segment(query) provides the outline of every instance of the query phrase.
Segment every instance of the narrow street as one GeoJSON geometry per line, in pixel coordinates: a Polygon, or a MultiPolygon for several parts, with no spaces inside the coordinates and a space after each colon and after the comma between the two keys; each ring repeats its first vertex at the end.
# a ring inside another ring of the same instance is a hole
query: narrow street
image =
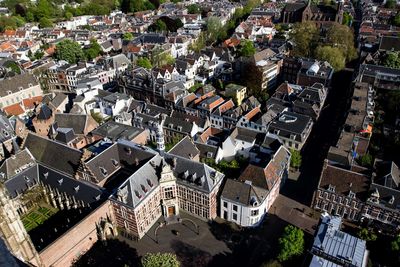
{"type": "Polygon", "coordinates": [[[319,179],[322,169],[324,160],[327,156],[328,151],[331,145],[335,145],[340,135],[340,132],[344,123],[352,93],[352,86],[351,86],[353,71],[348,69],[334,74],[332,84],[332,89],[330,89],[323,111],[319,119],[315,124],[312,131],[302,152],[302,162],[301,173],[297,181],[288,180],[280,193],[307,206],[311,205],[312,198],[314,191],[317,187],[319,179]]]}

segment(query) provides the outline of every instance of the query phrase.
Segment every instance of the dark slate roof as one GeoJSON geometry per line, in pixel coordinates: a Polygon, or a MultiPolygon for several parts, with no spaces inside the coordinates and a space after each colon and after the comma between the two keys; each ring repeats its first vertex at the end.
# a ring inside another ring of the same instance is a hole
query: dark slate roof
{"type": "Polygon", "coordinates": [[[4,161],[0,168],[0,171],[5,174],[6,178],[6,179],[10,179],[24,170],[36,164],[34,157],[33,157],[28,149],[25,149],[20,151],[8,158],[4,161]]]}
{"type": "Polygon", "coordinates": [[[188,134],[192,131],[193,125],[193,124],[185,120],[180,118],[167,116],[164,122],[163,127],[165,128],[174,130],[188,134]],[[178,127],[181,127],[181,130],[178,130],[178,127]]]}
{"type": "Polygon", "coordinates": [[[289,12],[294,12],[299,11],[306,7],[306,3],[304,2],[297,2],[293,3],[287,3],[284,8],[284,11],[289,12]]]}
{"type": "Polygon", "coordinates": [[[72,178],[71,176],[66,175],[51,168],[46,167],[40,164],[39,165],[38,170],[39,174],[39,178],[41,182],[45,185],[49,186],[54,189],[59,191],[61,193],[65,193],[70,196],[72,196],[77,200],[81,201],[92,206],[103,201],[107,199],[108,195],[103,189],[95,185],[85,181],[72,178]]]}
{"type": "Polygon", "coordinates": [[[0,142],[2,143],[12,138],[15,134],[13,127],[9,120],[2,111],[1,113],[0,111],[0,142]]]}
{"type": "Polygon", "coordinates": [[[10,179],[6,180],[4,184],[11,198],[14,198],[23,193],[27,190],[34,186],[38,184],[37,168],[37,164],[34,164],[21,171],[10,179]]]}
{"type": "Polygon", "coordinates": [[[54,107],[58,108],[68,97],[68,96],[62,93],[58,93],[51,101],[51,103],[54,107]]]}
{"type": "Polygon", "coordinates": [[[203,163],[196,162],[182,157],[166,153],[164,156],[165,162],[172,166],[174,174],[177,179],[177,182],[189,187],[208,193],[210,193],[219,182],[221,182],[224,176],[223,174],[203,163]],[[173,163],[175,159],[176,163],[173,163]]]}
{"type": "Polygon", "coordinates": [[[320,180],[319,184],[319,188],[327,190],[330,185],[335,187],[335,193],[344,195],[348,195],[350,191],[356,194],[356,197],[362,201],[366,200],[369,187],[371,180],[369,176],[357,172],[344,169],[330,165],[326,164],[323,169],[320,180]]]}
{"type": "Polygon", "coordinates": [[[133,139],[144,131],[145,130],[141,129],[131,126],[119,123],[112,121],[108,121],[100,126],[96,129],[92,131],[93,134],[108,138],[114,141],[121,139],[129,140],[133,139]]]}
{"type": "Polygon", "coordinates": [[[122,168],[129,169],[128,173],[133,173],[137,169],[138,169],[146,162],[153,157],[154,157],[154,153],[142,149],[136,146],[132,145],[132,143],[125,141],[119,141],[121,142],[115,143],[108,148],[86,161],[86,166],[96,178],[99,182],[110,177],[117,171],[122,168]],[[107,172],[103,174],[100,168],[102,168],[107,172]]]}
{"type": "Polygon", "coordinates": [[[265,189],[255,187],[250,183],[246,183],[231,179],[227,179],[223,189],[221,197],[236,203],[247,206],[257,206],[256,203],[261,204],[268,195],[269,191],[265,189]]]}
{"type": "Polygon", "coordinates": [[[73,129],[75,134],[84,134],[85,129],[88,115],[84,114],[67,114],[69,113],[64,114],[60,113],[56,113],[55,116],[55,123],[56,121],[58,127],[65,128],[71,128],[73,129]]]}
{"type": "Polygon", "coordinates": [[[28,148],[31,153],[36,160],[44,165],[55,169],[70,175],[74,175],[76,171],[80,164],[80,160],[82,155],[82,152],[76,149],[69,147],[65,145],[40,136],[29,132],[24,142],[24,147],[28,148]]]}
{"type": "Polygon", "coordinates": [[[32,74],[24,73],[24,74],[13,76],[15,77],[8,78],[0,81],[0,97],[3,97],[8,95],[7,91],[12,91],[10,92],[15,93],[19,92],[19,88],[21,87],[25,89],[29,88],[29,85],[34,86],[38,84],[37,80],[35,78],[32,74]]]}
{"type": "Polygon", "coordinates": [[[235,139],[235,140],[244,141],[249,143],[253,143],[254,142],[258,143],[263,140],[265,135],[264,133],[260,133],[256,131],[246,128],[236,127],[233,131],[231,135],[231,137],[235,139]]]}
{"type": "Polygon", "coordinates": [[[400,38],[397,36],[382,36],[381,39],[380,43],[379,50],[392,51],[400,51],[400,38]]]}
{"type": "Polygon", "coordinates": [[[190,159],[200,154],[200,152],[197,148],[195,144],[193,142],[190,137],[186,136],[181,140],[168,152],[171,154],[179,156],[190,159]]]}
{"type": "Polygon", "coordinates": [[[272,133],[276,129],[280,131],[278,135],[290,138],[290,134],[296,134],[296,140],[301,141],[300,135],[304,132],[306,128],[312,120],[309,116],[297,114],[292,112],[284,111],[281,115],[274,119],[270,125],[268,130],[272,133]]]}
{"type": "Polygon", "coordinates": [[[42,104],[40,108],[40,110],[37,116],[38,119],[41,120],[48,120],[52,115],[52,111],[46,104],[42,104]]]}
{"type": "Polygon", "coordinates": [[[195,144],[200,153],[200,159],[203,159],[210,158],[215,160],[218,152],[218,147],[212,145],[195,142],[195,144]]]}

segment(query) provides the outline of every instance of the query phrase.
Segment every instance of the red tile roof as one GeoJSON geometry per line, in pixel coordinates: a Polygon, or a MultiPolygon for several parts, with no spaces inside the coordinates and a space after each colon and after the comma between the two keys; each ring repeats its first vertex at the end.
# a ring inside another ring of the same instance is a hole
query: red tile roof
{"type": "Polygon", "coordinates": [[[7,116],[9,116],[13,115],[18,116],[25,113],[24,108],[23,110],[22,106],[18,103],[11,105],[3,108],[4,113],[5,112],[7,116]]]}

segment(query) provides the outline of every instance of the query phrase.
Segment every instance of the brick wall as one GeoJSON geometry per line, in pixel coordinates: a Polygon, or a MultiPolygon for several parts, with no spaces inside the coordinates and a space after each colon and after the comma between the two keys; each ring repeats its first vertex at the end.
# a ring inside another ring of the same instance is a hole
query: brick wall
{"type": "Polygon", "coordinates": [[[106,218],[107,214],[113,219],[113,215],[111,205],[109,201],[107,201],[100,206],[76,225],[40,252],[39,254],[44,266],[64,267],[65,266],[70,266],[74,259],[78,257],[86,251],[98,240],[96,228],[96,223],[100,221],[101,218],[106,218]]]}

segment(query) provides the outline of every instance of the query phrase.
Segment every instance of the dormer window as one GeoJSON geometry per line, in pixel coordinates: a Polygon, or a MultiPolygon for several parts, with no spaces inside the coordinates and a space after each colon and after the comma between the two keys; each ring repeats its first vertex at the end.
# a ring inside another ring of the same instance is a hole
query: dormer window
{"type": "Polygon", "coordinates": [[[108,172],[107,171],[104,167],[100,167],[100,170],[103,175],[103,176],[107,176],[108,172]]]}
{"type": "Polygon", "coordinates": [[[113,165],[116,167],[120,164],[119,163],[116,159],[111,159],[113,165]]]}
{"type": "Polygon", "coordinates": [[[153,185],[153,184],[150,179],[147,179],[147,183],[152,189],[153,185]]]}
{"type": "MultiPolygon", "coordinates": [[[[22,91],[23,89],[23,87],[21,86],[17,88],[19,89],[17,90],[22,91]]],[[[29,87],[32,87],[32,84],[29,84],[29,87]]]]}
{"type": "Polygon", "coordinates": [[[355,193],[351,191],[349,191],[349,195],[348,193],[349,198],[355,198],[355,193]]]}
{"type": "Polygon", "coordinates": [[[46,180],[49,174],[50,173],[46,172],[44,173],[43,174],[44,178],[46,178],[46,180]]]}
{"type": "Polygon", "coordinates": [[[100,195],[97,195],[95,198],[96,201],[100,200],[100,195]]]}
{"type": "Polygon", "coordinates": [[[30,182],[30,178],[26,176],[24,176],[24,180],[28,183],[30,182]]]}
{"type": "Polygon", "coordinates": [[[389,201],[389,204],[393,204],[395,199],[393,195],[392,195],[389,201]]]}
{"type": "Polygon", "coordinates": [[[212,158],[213,157],[213,153],[211,152],[207,152],[207,158],[212,158]]]}
{"type": "Polygon", "coordinates": [[[177,130],[180,131],[182,131],[182,126],[177,126],[177,130]]]}
{"type": "Polygon", "coordinates": [[[148,191],[145,186],[141,184],[141,188],[144,193],[147,193],[148,191]]]}
{"type": "Polygon", "coordinates": [[[135,194],[137,198],[141,199],[142,197],[142,195],[136,190],[135,189],[135,194]]]}
{"type": "Polygon", "coordinates": [[[334,186],[330,184],[328,188],[328,191],[335,192],[335,186],[334,186]]]}
{"type": "Polygon", "coordinates": [[[74,187],[75,192],[78,192],[80,188],[80,186],[78,185],[74,187]]]}
{"type": "Polygon", "coordinates": [[[187,169],[184,173],[184,178],[187,179],[189,175],[189,173],[187,169]]]}
{"type": "Polygon", "coordinates": [[[62,185],[63,181],[63,178],[58,180],[59,185],[62,185]]]}

